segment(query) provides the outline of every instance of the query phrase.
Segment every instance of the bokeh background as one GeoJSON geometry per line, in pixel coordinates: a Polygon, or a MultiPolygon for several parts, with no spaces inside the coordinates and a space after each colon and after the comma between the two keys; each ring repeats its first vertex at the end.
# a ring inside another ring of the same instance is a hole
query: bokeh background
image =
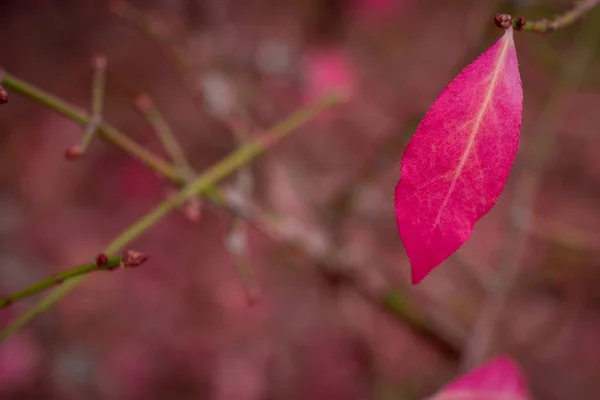
{"type": "MultiPolygon", "coordinates": [[[[146,147],[166,157],[153,129],[131,102],[139,91],[148,93],[168,120],[196,173],[201,173],[244,141],[236,127],[244,126],[247,138],[254,138],[298,108],[331,89],[343,92],[350,100],[305,125],[220,186],[261,212],[273,230],[234,218],[228,210],[204,200],[197,223],[182,211],[173,212],[129,246],[151,257],[140,269],[94,274],[58,304],[0,346],[0,399],[419,399],[431,394],[462,371],[496,354],[509,353],[520,361],[536,399],[600,399],[600,296],[600,156],[600,8],[581,22],[553,34],[515,33],[525,96],[522,140],[514,170],[496,208],[478,223],[470,241],[418,286],[410,286],[410,268],[396,229],[392,197],[403,147],[438,93],[457,73],[502,35],[492,20],[497,11],[534,19],[561,14],[572,2],[551,0],[127,0],[166,41],[161,48],[148,32],[120,14],[123,4],[94,0],[4,0],[0,2],[0,67],[84,109],[90,109],[91,58],[102,52],[108,60],[104,119],[146,147]],[[179,64],[173,62],[173,48],[180,52],[179,64]]],[[[11,293],[51,274],[93,259],[118,233],[173,193],[176,188],[111,144],[95,139],[85,158],[71,163],[62,157],[66,148],[78,142],[85,128],[27,98],[11,93],[9,104],[0,107],[0,293],[11,293]]],[[[2,327],[34,303],[35,298],[0,310],[2,327]]]]}

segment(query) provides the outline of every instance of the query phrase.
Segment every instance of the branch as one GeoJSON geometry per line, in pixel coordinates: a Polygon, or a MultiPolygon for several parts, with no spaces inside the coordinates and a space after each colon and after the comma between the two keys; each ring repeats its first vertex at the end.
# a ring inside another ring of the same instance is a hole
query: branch
{"type": "Polygon", "coordinates": [[[145,255],[136,251],[129,250],[122,256],[108,258],[104,253],[97,256],[94,262],[81,265],[63,272],[54,274],[47,278],[25,289],[5,297],[0,297],[0,308],[5,308],[17,301],[25,299],[41,292],[49,288],[63,283],[71,279],[85,275],[94,271],[111,271],[120,268],[124,268],[137,267],[148,259],[145,255]]]}
{"type": "MultiPolygon", "coordinates": [[[[150,151],[129,138],[114,127],[102,121],[98,128],[100,135],[116,146],[122,149],[147,166],[162,176],[179,184],[184,183],[184,178],[178,170],[150,151]]],[[[71,105],[64,101],[6,72],[0,81],[6,88],[40,103],[68,118],[78,123],[85,125],[89,125],[93,123],[93,119],[86,111],[71,105]]]]}
{"type": "MultiPolygon", "coordinates": [[[[148,122],[153,128],[167,154],[176,167],[183,176],[186,183],[190,183],[197,175],[195,171],[189,163],[181,146],[164,116],[156,106],[150,96],[146,94],[140,94],[134,100],[135,107],[141,112],[148,122]]],[[[199,221],[202,202],[199,196],[196,196],[187,201],[183,208],[183,213],[190,221],[195,222],[199,221]]]]}
{"type": "MultiPolygon", "coordinates": [[[[293,131],[313,118],[322,111],[339,103],[339,101],[335,95],[327,95],[314,103],[296,112],[283,121],[276,125],[266,134],[238,149],[214,165],[179,192],[175,197],[160,204],[149,213],[132,224],[113,240],[107,247],[104,252],[109,255],[117,252],[152,226],[171,211],[180,206],[187,200],[212,189],[215,184],[250,162],[293,131]]],[[[46,296],[0,332],[0,342],[4,341],[10,335],[33,320],[36,316],[48,309],[77,286],[84,280],[85,275],[80,275],[69,280],[46,296]]]]}
{"type": "Polygon", "coordinates": [[[92,113],[91,122],[86,129],[85,133],[79,144],[69,147],[65,153],[65,158],[72,160],[84,156],[91,142],[96,135],[103,118],[103,110],[105,87],[106,63],[106,57],[103,55],[98,55],[92,59],[92,66],[94,73],[92,84],[92,113]]]}
{"type": "MultiPolygon", "coordinates": [[[[508,23],[512,23],[515,29],[521,31],[529,31],[544,34],[568,27],[577,21],[584,18],[593,8],[600,4],[600,0],[583,0],[575,2],[572,8],[561,15],[557,16],[552,20],[544,19],[533,21],[527,21],[524,17],[520,17],[513,21],[508,21],[508,23]]],[[[498,24],[498,15],[496,20],[498,24]]]]}
{"type": "MultiPolygon", "coordinates": [[[[244,289],[248,304],[254,304],[262,297],[262,293],[258,283],[253,274],[247,258],[248,229],[248,225],[249,218],[244,217],[239,213],[233,213],[231,223],[231,229],[225,241],[225,246],[232,256],[236,269],[237,274],[244,289]]],[[[239,170],[235,178],[234,186],[239,205],[246,205],[250,200],[254,184],[253,177],[248,164],[239,170]]],[[[248,143],[250,129],[250,124],[249,119],[244,109],[239,119],[234,118],[230,124],[238,146],[242,147],[248,143]]]]}
{"type": "MultiPolygon", "coordinates": [[[[241,208],[221,193],[211,182],[215,183],[230,172],[229,166],[222,176],[220,170],[231,162],[235,162],[233,169],[244,166],[235,160],[241,155],[252,158],[255,151],[263,152],[262,147],[268,147],[280,136],[287,134],[288,130],[293,129],[314,115],[310,108],[299,112],[277,126],[271,134],[267,134],[235,152],[229,157],[209,170],[203,177],[208,176],[208,185],[205,180],[201,188],[202,196],[216,204],[245,217],[269,237],[301,249],[322,265],[326,255],[315,253],[311,238],[298,237],[284,226],[276,227],[276,222],[264,215],[246,215],[241,208]]],[[[388,299],[397,299],[403,292],[390,288],[385,292],[375,294],[366,289],[364,281],[346,275],[345,280],[375,304],[381,305],[396,318],[405,323],[415,331],[423,333],[425,337],[438,337],[437,342],[446,343],[443,348],[452,349],[452,354],[456,354],[460,345],[457,340],[447,339],[432,326],[423,323],[424,320],[414,308],[398,307],[398,302],[392,302],[388,299]]],[[[159,157],[130,139],[121,132],[104,121],[99,127],[100,136],[131,155],[163,177],[177,184],[186,184],[184,174],[159,157]]],[[[10,89],[44,105],[66,117],[81,124],[90,124],[92,120],[88,113],[7,73],[1,81],[10,89]]],[[[0,333],[0,342],[58,301],[80,282],[83,277],[76,277],[57,291],[52,292],[0,333]]],[[[108,248],[116,252],[146,228],[138,226],[139,233],[130,231],[127,236],[119,238],[108,248]]],[[[323,99],[323,107],[335,104],[336,99],[323,99]]],[[[341,260],[329,259],[329,264],[345,266],[341,260]]],[[[171,205],[163,203],[160,207],[166,207],[165,214],[170,210],[171,205]]],[[[138,224],[149,222],[140,220],[138,224]]]]}
{"type": "Polygon", "coordinates": [[[187,160],[183,150],[166,119],[156,106],[154,102],[150,96],[146,94],[140,94],[134,100],[134,104],[153,128],[162,145],[170,158],[188,182],[196,175],[193,169],[187,160]]]}
{"type": "MultiPolygon", "coordinates": [[[[202,195],[217,205],[225,207],[235,214],[245,217],[269,237],[301,249],[317,262],[324,260],[324,255],[315,254],[309,239],[296,236],[283,226],[278,227],[273,219],[259,213],[247,214],[234,202],[226,198],[213,184],[202,185],[202,195]]],[[[143,147],[134,142],[111,125],[104,122],[100,126],[101,137],[128,153],[165,178],[177,184],[185,184],[184,175],[177,169],[143,147]]],[[[3,81],[8,88],[44,105],[66,117],[81,124],[91,124],[91,118],[86,112],[7,73],[3,81]]],[[[373,294],[364,289],[365,283],[358,279],[347,277],[346,282],[356,286],[357,290],[376,304],[383,305],[386,310],[418,332],[429,332],[424,336],[433,337],[444,337],[436,333],[436,329],[423,323],[423,318],[417,318],[418,312],[413,309],[409,310],[404,307],[398,307],[398,301],[392,302],[388,299],[397,299],[401,292],[390,288],[387,293],[373,294]]],[[[214,178],[214,174],[219,172],[228,160],[227,164],[234,161],[241,154],[260,151],[263,146],[269,146],[273,136],[280,136],[310,118],[314,112],[310,108],[299,112],[274,128],[273,134],[267,134],[239,150],[207,172],[210,176],[208,182],[217,182],[221,177],[214,178]]],[[[76,277],[57,291],[52,292],[0,333],[0,342],[50,307],[76,286],[83,277],[76,277]]],[[[134,232],[113,242],[108,249],[116,252],[139,234],[134,232]]],[[[455,340],[438,339],[437,342],[446,343],[443,348],[450,349],[454,355],[459,347],[455,340]]],[[[335,99],[323,99],[324,107],[336,103],[335,99]]],[[[163,202],[163,207],[171,207],[163,202]]],[[[138,224],[149,222],[140,220],[138,224]]],[[[405,306],[409,302],[402,302],[405,306]]],[[[339,262],[331,259],[335,263],[339,262]]]]}
{"type": "Polygon", "coordinates": [[[275,216],[261,210],[250,202],[241,202],[236,191],[226,190],[224,194],[223,205],[228,208],[235,215],[239,215],[272,240],[286,245],[307,255],[318,268],[320,275],[326,279],[329,284],[335,286],[344,284],[350,287],[372,304],[379,307],[395,319],[400,321],[451,360],[457,360],[459,355],[465,336],[447,332],[437,323],[420,310],[417,304],[400,288],[394,288],[374,276],[372,270],[363,268],[345,257],[330,242],[323,246],[318,238],[321,233],[308,227],[300,221],[284,216],[275,216]]]}
{"type": "Polygon", "coordinates": [[[165,55],[173,60],[176,67],[187,74],[190,68],[190,64],[185,56],[185,52],[179,47],[176,42],[161,25],[157,24],[149,18],[142,12],[127,2],[122,0],[109,0],[109,11],[113,13],[141,31],[154,41],[165,55]]]}
{"type": "Polygon", "coordinates": [[[146,35],[157,45],[164,56],[172,62],[184,86],[195,98],[203,103],[199,87],[194,76],[191,65],[184,52],[177,44],[173,37],[161,26],[150,19],[141,11],[127,2],[122,0],[109,0],[109,11],[139,30],[146,35]]]}

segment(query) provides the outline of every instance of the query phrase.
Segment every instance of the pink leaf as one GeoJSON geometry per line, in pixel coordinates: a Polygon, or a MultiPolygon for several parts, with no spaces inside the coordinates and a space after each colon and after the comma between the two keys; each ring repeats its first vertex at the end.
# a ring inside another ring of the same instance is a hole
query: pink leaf
{"type": "Polygon", "coordinates": [[[521,127],[523,96],[512,27],[499,40],[458,75],[442,92],[421,122],[403,154],[400,180],[395,188],[395,207],[399,232],[412,266],[412,282],[419,283],[433,269],[455,252],[468,240],[476,222],[492,209],[503,189],[516,155],[521,127]]]}
{"type": "Polygon", "coordinates": [[[472,371],[452,382],[428,400],[527,400],[531,399],[527,385],[520,368],[509,356],[501,356],[488,363],[472,371]]]}

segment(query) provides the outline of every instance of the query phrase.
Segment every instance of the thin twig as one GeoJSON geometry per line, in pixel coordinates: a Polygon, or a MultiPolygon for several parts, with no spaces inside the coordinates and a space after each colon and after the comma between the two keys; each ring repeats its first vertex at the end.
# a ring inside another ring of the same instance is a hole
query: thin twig
{"type": "MultiPolygon", "coordinates": [[[[114,127],[104,122],[99,125],[99,134],[113,144],[127,152],[133,157],[164,177],[176,183],[181,184],[185,181],[183,175],[175,168],[158,156],[129,138],[114,127]]],[[[1,82],[8,89],[25,96],[45,106],[74,121],[83,125],[92,125],[93,119],[86,111],[72,105],[6,72],[1,82]]]]}
{"type": "Polygon", "coordinates": [[[599,21],[592,21],[583,26],[580,34],[574,42],[577,46],[574,56],[565,58],[561,79],[557,83],[539,119],[539,124],[535,130],[535,134],[530,145],[530,153],[527,159],[528,165],[521,171],[517,181],[507,226],[500,249],[494,276],[488,297],[482,307],[467,344],[462,363],[462,369],[466,371],[485,361],[493,350],[497,327],[521,268],[521,254],[529,238],[530,227],[533,223],[533,203],[539,187],[542,173],[549,153],[556,139],[557,116],[561,115],[565,94],[577,87],[600,41],[599,31],[595,26],[599,21]]]}
{"type": "Polygon", "coordinates": [[[142,12],[127,2],[122,0],[109,0],[109,10],[115,15],[119,17],[149,37],[156,44],[167,59],[171,60],[177,71],[185,87],[196,97],[201,99],[200,93],[200,89],[195,80],[191,65],[183,51],[165,29],[157,24],[149,18],[142,12]]]}
{"type": "MultiPolygon", "coordinates": [[[[337,104],[338,100],[336,96],[327,95],[316,102],[296,112],[272,128],[267,135],[251,142],[233,152],[222,160],[214,165],[190,184],[186,186],[175,196],[171,199],[163,202],[145,216],[139,219],[127,228],[110,243],[105,250],[105,254],[113,254],[139,236],[174,209],[180,206],[190,198],[212,188],[215,184],[262,154],[273,145],[296,129],[310,120],[324,110],[337,104]]],[[[0,332],[0,342],[4,341],[10,335],[33,320],[36,316],[48,309],[82,282],[86,275],[82,275],[69,280],[46,296],[0,332]]]]}
{"type": "MultiPolygon", "coordinates": [[[[244,217],[238,214],[232,214],[231,230],[226,239],[226,246],[233,257],[237,272],[246,294],[247,299],[249,304],[253,304],[259,300],[261,296],[261,291],[247,260],[248,222],[244,217]]],[[[248,164],[238,171],[234,185],[234,190],[238,199],[238,204],[245,204],[250,201],[253,187],[253,177],[248,164]]],[[[242,112],[243,116],[239,120],[234,118],[231,124],[232,130],[238,146],[242,147],[247,144],[249,139],[250,126],[249,117],[242,112]]]]}
{"type": "Polygon", "coordinates": [[[437,322],[427,316],[401,288],[395,288],[381,281],[376,282],[371,271],[366,270],[352,260],[344,257],[331,243],[321,244],[319,238],[320,232],[307,226],[300,221],[288,216],[276,216],[265,212],[253,205],[250,201],[240,202],[239,197],[235,191],[228,190],[224,192],[226,205],[234,215],[239,215],[272,240],[299,251],[308,256],[317,267],[319,272],[331,283],[344,284],[352,288],[371,303],[385,311],[419,335],[441,352],[446,357],[451,360],[457,360],[465,335],[456,335],[441,328],[437,322]]]}
{"type": "Polygon", "coordinates": [[[169,157],[173,162],[176,168],[178,168],[186,178],[186,180],[191,180],[195,176],[195,172],[189,163],[181,146],[164,116],[156,106],[151,97],[147,94],[140,94],[134,99],[134,103],[137,109],[142,113],[153,128],[156,134],[167,153],[169,157]]]}
{"type": "Polygon", "coordinates": [[[125,268],[136,267],[146,261],[147,257],[143,254],[136,251],[131,250],[126,252],[123,256],[109,258],[103,254],[98,255],[94,262],[81,265],[60,273],[56,273],[47,278],[42,280],[27,288],[5,297],[0,297],[0,308],[8,307],[18,301],[28,298],[52,287],[63,283],[70,280],[90,273],[96,271],[111,271],[120,267],[125,268]]]}
{"type": "Polygon", "coordinates": [[[87,127],[83,136],[79,144],[69,147],[65,153],[66,159],[75,159],[85,155],[87,149],[99,130],[100,125],[103,119],[103,111],[105,87],[106,65],[106,57],[103,55],[98,55],[92,59],[92,66],[94,73],[92,81],[92,111],[91,122],[87,127]]]}
{"type": "Polygon", "coordinates": [[[237,274],[244,289],[248,304],[255,304],[262,296],[260,288],[247,260],[248,223],[242,218],[234,216],[232,220],[231,229],[226,239],[226,248],[233,256],[237,274]]]}
{"type": "Polygon", "coordinates": [[[552,20],[544,19],[533,21],[526,21],[524,17],[521,17],[513,21],[513,25],[517,30],[537,32],[543,34],[555,31],[559,29],[565,28],[571,25],[577,21],[584,18],[591,10],[600,4],[600,0],[583,0],[575,2],[571,9],[561,15],[557,16],[552,20]]]}
{"type": "MultiPolygon", "coordinates": [[[[171,160],[184,177],[186,184],[192,182],[196,176],[196,172],[188,161],[182,148],[174,133],[166,119],[157,107],[151,97],[146,94],[140,94],[134,99],[134,103],[137,109],[142,113],[153,129],[171,160]]],[[[183,207],[184,216],[194,222],[198,221],[200,217],[201,201],[200,196],[196,196],[186,201],[183,207]]]]}
{"type": "Polygon", "coordinates": [[[106,62],[106,58],[103,54],[94,58],[93,65],[95,72],[93,80],[92,95],[92,122],[89,126],[87,131],[82,140],[82,144],[85,150],[89,146],[98,128],[102,121],[103,117],[104,94],[105,90],[106,62]]]}

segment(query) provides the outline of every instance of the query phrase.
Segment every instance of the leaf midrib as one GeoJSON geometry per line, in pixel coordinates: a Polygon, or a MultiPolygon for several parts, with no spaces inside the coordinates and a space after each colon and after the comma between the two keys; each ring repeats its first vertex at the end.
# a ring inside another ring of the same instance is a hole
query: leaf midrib
{"type": "MultiPolygon", "coordinates": [[[[447,193],[438,211],[433,225],[432,230],[439,224],[442,214],[453,192],[475,143],[477,135],[485,114],[491,102],[495,90],[500,73],[504,66],[504,61],[510,42],[509,38],[505,36],[498,56],[495,64],[494,69],[490,83],[486,91],[484,100],[481,107],[476,116],[470,133],[468,137],[466,148],[460,160],[447,193]]],[[[509,34],[508,31],[505,35],[509,34]]]]}

